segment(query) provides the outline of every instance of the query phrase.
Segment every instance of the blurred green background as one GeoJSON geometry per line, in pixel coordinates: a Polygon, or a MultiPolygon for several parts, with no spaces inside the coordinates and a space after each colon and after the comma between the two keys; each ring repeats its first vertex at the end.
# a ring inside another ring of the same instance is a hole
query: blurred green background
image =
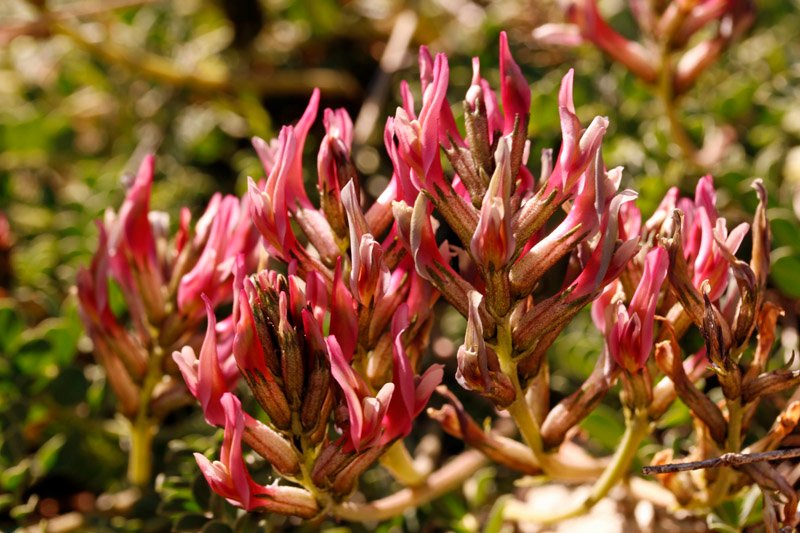
{"type": "MultiPolygon", "coordinates": [[[[125,453],[120,447],[121,423],[114,420],[113,400],[82,332],[71,290],[78,266],[88,264],[97,242],[93,221],[123,200],[125,182],[146,151],[158,154],[153,206],[175,217],[184,204],[197,213],[214,191],[243,192],[247,176],[264,174],[248,141],[252,134],[270,138],[282,125],[298,119],[314,86],[321,86],[323,107],[345,107],[358,122],[354,160],[364,176],[381,178],[391,172],[382,147],[383,124],[399,102],[398,81],[407,78],[418,96],[416,49],[421,43],[450,55],[450,102],[460,102],[471,77],[470,56],[479,55],[485,75],[496,88],[498,33],[507,30],[513,53],[532,85],[531,166],[538,173],[538,150],[558,145],[557,89],[562,76],[574,66],[576,107],[584,125],[595,115],[607,115],[612,123],[602,152],[608,166],[625,166],[625,185],[639,190],[642,210],[651,211],[669,186],[677,185],[690,195],[698,176],[711,171],[720,190],[720,209],[731,223],[750,219],[756,200],[749,187],[751,177],[764,177],[770,194],[770,216],[774,237],[772,295],[786,310],[779,359],[796,348],[800,290],[800,5],[797,0],[760,0],[755,26],[705,73],[680,105],[684,124],[699,145],[706,133],[728,126],[736,135],[712,169],[688,165],[669,141],[659,104],[639,81],[588,45],[575,49],[548,49],[534,43],[530,32],[544,22],[561,20],[559,7],[552,1],[388,0],[246,0],[239,2],[200,0],[86,0],[38,1],[0,1],[0,475],[0,529],[52,519],[49,527],[124,530],[196,529],[245,531],[257,525],[252,518],[238,518],[230,506],[210,496],[189,452],[211,448],[219,436],[190,410],[173,420],[156,442],[161,472],[155,492],[138,501],[124,488],[125,453]],[[210,508],[217,519],[211,523],[202,511],[210,508]]],[[[464,493],[452,495],[392,523],[413,530],[426,527],[468,530],[488,511],[496,495],[495,484],[509,484],[514,477],[486,469],[464,493]]],[[[582,318],[552,347],[553,387],[566,394],[590,371],[602,341],[582,318]]],[[[622,427],[617,410],[601,408],[583,425],[599,451],[613,449],[622,427]]],[[[464,328],[461,319],[445,314],[434,345],[437,358],[451,359],[464,328]]],[[[634,25],[622,2],[600,2],[615,26],[630,34],[634,25]]],[[[315,182],[315,151],[324,132],[319,120],[306,146],[308,183],[315,182]]],[[[378,469],[364,478],[366,495],[385,493],[391,482],[378,469]]],[[[666,425],[686,424],[689,414],[677,409],[666,425]]],[[[422,421],[416,439],[435,425],[422,421]]],[[[290,524],[284,519],[270,518],[276,528],[290,524]]]]}

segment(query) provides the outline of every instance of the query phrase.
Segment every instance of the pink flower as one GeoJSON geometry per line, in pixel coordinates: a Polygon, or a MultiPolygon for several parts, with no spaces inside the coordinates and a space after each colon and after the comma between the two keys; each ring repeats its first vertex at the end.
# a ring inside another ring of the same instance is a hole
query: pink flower
{"type": "Polygon", "coordinates": [[[275,485],[267,487],[258,484],[251,477],[244,462],[241,446],[245,423],[240,401],[232,393],[225,393],[220,401],[224,414],[224,438],[220,454],[220,460],[211,461],[198,452],[193,455],[212,490],[232,504],[249,511],[258,509],[286,514],[293,514],[307,518],[315,515],[318,511],[316,502],[311,494],[302,489],[275,485]]]}
{"type": "Polygon", "coordinates": [[[730,274],[730,264],[726,256],[735,254],[749,229],[748,223],[741,223],[729,232],[724,218],[720,218],[716,209],[716,194],[711,176],[707,175],[699,180],[696,188],[694,201],[687,198],[678,198],[679,192],[675,187],[669,190],[656,212],[646,224],[645,228],[652,231],[665,230],[672,224],[671,214],[675,208],[682,209],[684,216],[682,235],[682,244],[685,258],[689,267],[692,284],[699,291],[706,280],[709,284],[709,297],[712,302],[718,300],[727,287],[730,274]]]}
{"type": "Polygon", "coordinates": [[[223,395],[231,390],[235,383],[236,379],[227,379],[221,367],[217,350],[216,327],[216,320],[211,303],[207,296],[203,293],[202,298],[206,308],[208,323],[205,337],[200,352],[198,359],[190,346],[185,346],[182,350],[173,352],[173,358],[180,370],[189,391],[200,402],[206,420],[210,425],[221,426],[225,425],[225,416],[220,401],[223,395]]]}
{"type": "Polygon", "coordinates": [[[325,108],[323,121],[326,132],[319,149],[317,161],[318,179],[318,185],[321,207],[333,229],[341,237],[346,234],[346,224],[344,210],[342,204],[341,192],[346,184],[357,178],[354,166],[350,160],[350,155],[353,139],[353,126],[352,121],[344,109],[331,110],[325,108]]]}
{"type": "Polygon", "coordinates": [[[293,162],[297,148],[293,128],[285,125],[280,132],[279,141],[280,150],[276,156],[275,163],[262,189],[250,178],[249,183],[249,194],[251,201],[251,215],[254,223],[265,240],[270,250],[283,260],[288,261],[296,252],[298,245],[291,229],[289,218],[289,205],[287,205],[287,190],[293,168],[293,162]]]}
{"type": "Polygon", "coordinates": [[[646,256],[642,278],[627,308],[621,302],[617,304],[615,319],[613,325],[605,324],[608,349],[615,362],[632,374],[639,371],[645,364],[653,347],[653,335],[655,310],[659,297],[661,286],[666,276],[669,263],[667,251],[658,247],[651,250],[646,256]]]}
{"type": "Polygon", "coordinates": [[[587,128],[583,128],[576,114],[573,98],[574,69],[570,69],[567,74],[563,77],[559,92],[559,110],[562,138],[562,142],[556,164],[547,180],[547,192],[555,188],[559,190],[561,196],[570,195],[572,191],[582,174],[595,158],[608,126],[608,120],[604,117],[595,117],[587,128]]]}
{"type": "Polygon", "coordinates": [[[200,256],[192,270],[182,276],[178,286],[177,302],[179,310],[185,315],[189,315],[200,306],[200,294],[207,294],[214,306],[230,300],[232,293],[231,274],[234,261],[239,254],[244,254],[247,259],[252,259],[251,251],[255,248],[258,238],[257,230],[251,223],[247,196],[243,201],[233,196],[222,196],[217,194],[212,199],[197,225],[197,232],[193,244],[196,250],[200,250],[200,256]]]}
{"type": "Polygon", "coordinates": [[[346,358],[350,360],[355,352],[356,344],[358,339],[357,304],[352,295],[344,283],[343,276],[343,265],[340,257],[335,269],[331,302],[331,324],[330,328],[331,334],[337,338],[346,358]]]}
{"type": "Polygon", "coordinates": [[[409,327],[408,309],[405,304],[399,308],[392,321],[391,334],[394,340],[393,345],[393,377],[394,391],[389,404],[388,410],[383,421],[384,431],[382,442],[388,444],[396,439],[405,437],[411,432],[413,421],[421,412],[427,404],[433,391],[441,382],[443,375],[443,369],[441,365],[430,365],[421,376],[415,376],[410,360],[406,353],[402,336],[409,327]]]}
{"type": "Polygon", "coordinates": [[[443,103],[446,103],[446,94],[449,78],[449,68],[446,57],[442,54],[438,54],[434,62],[432,78],[423,95],[423,104],[417,119],[402,108],[398,108],[393,123],[394,133],[397,139],[398,152],[410,169],[410,179],[416,189],[430,188],[436,184],[442,184],[445,180],[440,160],[440,117],[443,103]]]}
{"type": "Polygon", "coordinates": [[[150,218],[149,204],[154,172],[155,160],[152,155],[147,155],[143,160],[117,216],[109,210],[106,214],[106,227],[108,234],[109,263],[113,273],[125,295],[133,317],[140,321],[139,326],[141,330],[145,331],[144,314],[151,318],[151,322],[159,322],[164,316],[164,295],[162,289],[164,282],[164,276],[158,256],[156,242],[150,218]]]}
{"type": "Polygon", "coordinates": [[[500,33],[500,62],[501,94],[504,111],[503,135],[513,134],[515,121],[518,121],[521,134],[525,137],[529,117],[531,100],[530,89],[518,65],[511,56],[506,33],[504,31],[500,33]]]}
{"type": "Polygon", "coordinates": [[[511,174],[511,140],[507,135],[501,138],[495,153],[496,169],[490,181],[481,206],[480,217],[471,242],[471,249],[473,256],[481,267],[488,271],[498,271],[502,269],[513,255],[516,247],[516,240],[512,232],[511,222],[512,216],[510,201],[512,182],[514,178],[511,174]]]}
{"type": "Polygon", "coordinates": [[[383,428],[382,422],[396,387],[393,383],[385,383],[374,397],[370,394],[367,386],[361,377],[352,369],[335,336],[331,335],[325,340],[330,360],[332,376],[338,384],[344,396],[348,412],[349,431],[345,438],[346,446],[359,452],[376,444],[381,436],[383,428]]]}

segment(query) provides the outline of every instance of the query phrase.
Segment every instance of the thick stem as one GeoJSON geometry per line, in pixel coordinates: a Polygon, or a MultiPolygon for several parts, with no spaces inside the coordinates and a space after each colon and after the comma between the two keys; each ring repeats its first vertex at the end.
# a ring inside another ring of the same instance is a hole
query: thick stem
{"type": "MultiPolygon", "coordinates": [[[[150,484],[152,472],[152,441],[157,429],[157,422],[151,417],[150,406],[155,387],[163,376],[162,364],[165,351],[157,344],[152,350],[148,364],[147,374],[143,383],[139,399],[139,406],[135,419],[131,421],[128,479],[131,484],[138,486],[144,486],[150,484]]],[[[158,338],[154,334],[152,338],[158,338]]]]}
{"type": "Polygon", "coordinates": [[[610,491],[628,471],[641,442],[650,432],[650,424],[646,409],[638,409],[626,422],[626,429],[619,446],[611,461],[594,485],[590,494],[576,506],[570,509],[552,514],[540,514],[534,513],[525,505],[517,501],[512,501],[508,503],[504,513],[506,518],[510,520],[535,522],[542,524],[554,523],[584,514],[607,495],[610,491]]]}
{"type": "MultiPolygon", "coordinates": [[[[726,453],[737,453],[741,451],[741,442],[742,424],[744,413],[739,399],[727,400],[728,414],[728,430],[725,449],[726,453]]],[[[712,487],[708,497],[708,505],[712,507],[720,503],[726,498],[736,476],[737,475],[731,467],[722,468],[717,478],[712,487]]]]}
{"type": "Polygon", "coordinates": [[[417,487],[404,489],[384,498],[365,504],[361,503],[347,502],[338,505],[332,509],[332,514],[342,519],[357,522],[372,522],[386,520],[399,515],[409,509],[429,502],[459,487],[479,469],[488,462],[487,458],[481,453],[475,450],[470,450],[461,454],[439,469],[430,474],[424,484],[417,487]]]}
{"type": "Polygon", "coordinates": [[[426,473],[420,471],[415,464],[403,441],[399,439],[389,447],[380,460],[381,464],[388,470],[397,481],[408,487],[416,487],[425,483],[427,477],[426,473]]]}
{"type": "Polygon", "coordinates": [[[131,484],[137,486],[146,486],[150,481],[152,473],[152,443],[156,430],[155,424],[146,418],[137,418],[135,421],[131,422],[129,430],[129,457],[127,477],[131,484]]]}
{"type": "Polygon", "coordinates": [[[544,448],[539,424],[526,400],[526,392],[522,389],[517,370],[517,364],[513,359],[513,351],[511,333],[508,318],[498,323],[497,330],[497,344],[495,349],[502,372],[511,380],[516,392],[516,400],[506,409],[516,423],[521,434],[535,457],[538,464],[550,478],[568,481],[585,481],[589,479],[595,479],[603,469],[593,465],[576,465],[565,463],[555,454],[548,454],[544,448]]]}

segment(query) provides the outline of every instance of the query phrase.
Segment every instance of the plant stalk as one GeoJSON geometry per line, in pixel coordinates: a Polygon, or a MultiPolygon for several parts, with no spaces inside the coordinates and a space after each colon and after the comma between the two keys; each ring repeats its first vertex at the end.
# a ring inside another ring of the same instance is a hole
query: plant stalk
{"type": "Polygon", "coordinates": [[[459,487],[479,469],[488,463],[488,459],[480,452],[476,450],[469,450],[456,457],[441,468],[431,473],[422,485],[412,488],[405,488],[389,496],[370,503],[364,503],[346,502],[338,505],[331,510],[333,514],[342,519],[355,522],[375,522],[385,520],[400,515],[410,508],[416,507],[431,501],[459,487]]]}
{"type": "Polygon", "coordinates": [[[526,505],[518,501],[510,501],[507,505],[504,512],[505,518],[509,520],[532,522],[543,524],[549,524],[582,515],[592,509],[599,501],[603,499],[628,471],[641,442],[650,432],[650,423],[646,408],[640,408],[626,420],[626,429],[619,446],[611,461],[593,487],[590,494],[576,506],[561,512],[540,515],[532,512],[526,505]]]}
{"type": "Polygon", "coordinates": [[[420,471],[415,464],[407,448],[402,440],[398,440],[391,445],[380,459],[381,464],[388,470],[397,481],[408,487],[416,487],[425,483],[427,477],[426,473],[420,471]]]}

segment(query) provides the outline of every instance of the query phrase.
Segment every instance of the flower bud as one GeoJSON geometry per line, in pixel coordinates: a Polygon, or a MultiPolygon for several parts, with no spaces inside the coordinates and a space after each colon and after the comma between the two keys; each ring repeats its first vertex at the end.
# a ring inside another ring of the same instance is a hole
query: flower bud
{"type": "MultiPolygon", "coordinates": [[[[241,288],[239,299],[239,315],[233,347],[233,353],[239,368],[254,396],[276,427],[284,430],[290,428],[291,418],[291,411],[284,392],[278,381],[279,375],[274,368],[278,358],[276,343],[272,340],[276,335],[275,324],[266,313],[259,313],[259,325],[257,329],[252,305],[246,291],[241,288]],[[274,361],[269,367],[266,361],[274,361]]],[[[256,309],[264,311],[268,303],[258,299],[254,301],[256,309]]]]}
{"type": "Polygon", "coordinates": [[[292,476],[298,473],[300,469],[299,459],[293,446],[280,434],[265,424],[251,417],[245,413],[244,418],[245,422],[243,440],[255,451],[272,465],[281,475],[292,476]]]}
{"type": "Polygon", "coordinates": [[[512,180],[510,160],[510,139],[503,136],[495,153],[496,167],[482,203],[479,220],[471,240],[470,247],[473,257],[481,268],[486,272],[498,272],[503,270],[515,251],[516,242],[512,232],[510,199],[512,180]]]}
{"type": "Polygon", "coordinates": [[[356,169],[350,158],[350,154],[353,138],[353,126],[352,121],[344,109],[331,110],[325,109],[323,121],[326,130],[326,134],[321,143],[317,161],[318,175],[318,188],[320,195],[320,207],[333,231],[339,239],[343,239],[347,234],[347,227],[344,209],[341,199],[341,190],[346,184],[351,182],[357,186],[358,181],[356,169]]]}
{"type": "Polygon", "coordinates": [[[491,357],[484,341],[484,332],[479,312],[479,307],[483,299],[482,295],[476,291],[470,291],[469,296],[470,302],[467,327],[464,344],[460,347],[457,354],[458,366],[456,378],[461,386],[480,393],[494,402],[499,407],[504,408],[511,404],[516,397],[516,392],[510,378],[500,371],[496,355],[492,352],[491,357]]]}
{"type": "Polygon", "coordinates": [[[503,135],[507,135],[513,133],[518,134],[521,138],[525,138],[527,133],[531,98],[530,89],[519,67],[511,56],[506,33],[501,31],[500,38],[500,63],[501,95],[504,111],[503,135]]]}

